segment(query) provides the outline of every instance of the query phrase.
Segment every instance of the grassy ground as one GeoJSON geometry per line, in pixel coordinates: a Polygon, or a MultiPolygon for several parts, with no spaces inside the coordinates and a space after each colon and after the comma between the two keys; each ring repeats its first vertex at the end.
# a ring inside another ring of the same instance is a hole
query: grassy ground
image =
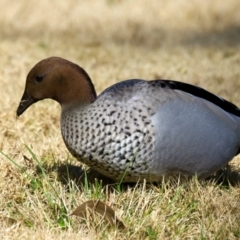
{"type": "Polygon", "coordinates": [[[182,183],[175,181],[153,185],[140,184],[136,186],[102,186],[97,183],[89,184],[77,181],[80,170],[72,165],[81,165],[70,156],[63,143],[59,128],[59,106],[48,99],[30,108],[20,119],[16,119],[16,112],[24,87],[26,74],[37,61],[50,56],[61,56],[78,63],[91,75],[98,93],[110,85],[120,80],[137,77],[146,79],[167,78],[184,81],[201,86],[231,101],[240,106],[240,0],[219,1],[197,0],[189,1],[185,0],[173,1],[141,0],[137,1],[129,0],[50,1],[24,0],[13,1],[1,0],[0,5],[1,12],[0,19],[1,30],[0,37],[0,150],[10,158],[14,163],[0,154],[0,239],[182,239],[240,239],[240,158],[236,157],[231,163],[231,167],[223,173],[231,183],[218,181],[218,176],[202,183],[195,179],[182,183]],[[80,204],[91,199],[100,200],[112,207],[126,226],[125,230],[112,227],[100,217],[88,218],[84,220],[68,215],[80,204]]]}

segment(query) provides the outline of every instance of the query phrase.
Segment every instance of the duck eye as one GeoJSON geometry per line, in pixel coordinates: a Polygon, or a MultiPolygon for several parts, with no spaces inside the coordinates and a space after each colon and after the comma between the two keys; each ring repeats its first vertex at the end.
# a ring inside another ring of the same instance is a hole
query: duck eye
{"type": "Polygon", "coordinates": [[[36,83],[37,82],[41,82],[43,79],[43,75],[37,75],[35,78],[36,83]]]}

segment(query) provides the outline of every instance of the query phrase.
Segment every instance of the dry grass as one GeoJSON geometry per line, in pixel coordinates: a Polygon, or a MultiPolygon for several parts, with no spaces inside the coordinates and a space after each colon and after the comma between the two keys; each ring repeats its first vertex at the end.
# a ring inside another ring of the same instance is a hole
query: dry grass
{"type": "MultiPolygon", "coordinates": [[[[138,77],[148,79],[163,77],[184,81],[199,85],[235,103],[240,105],[240,29],[239,0],[219,1],[197,0],[189,1],[185,0],[173,1],[141,0],[137,1],[129,0],[50,1],[24,0],[13,1],[1,0],[0,5],[1,12],[0,19],[1,30],[0,37],[0,87],[1,91],[0,98],[0,150],[9,156],[13,161],[26,170],[28,175],[0,154],[0,239],[180,239],[240,239],[240,158],[236,157],[231,164],[237,171],[227,171],[228,179],[232,184],[220,183],[212,180],[201,182],[194,179],[184,183],[173,182],[163,183],[158,186],[141,184],[120,189],[119,185],[107,188],[97,184],[77,184],[72,173],[68,175],[65,166],[77,164],[67,151],[61,138],[59,127],[59,106],[51,101],[44,101],[32,107],[17,121],[15,114],[24,86],[26,74],[35,63],[43,58],[54,55],[64,57],[78,63],[88,71],[93,80],[98,92],[119,80],[138,77]],[[111,227],[100,218],[83,220],[68,216],[78,205],[90,199],[100,199],[114,208],[127,227],[124,231],[111,227]],[[39,165],[25,146],[26,143],[41,162],[39,165]],[[62,176],[68,180],[64,183],[62,176]],[[44,172],[39,168],[42,164],[44,172]]],[[[78,170],[73,168],[73,173],[78,174],[78,170]]]]}

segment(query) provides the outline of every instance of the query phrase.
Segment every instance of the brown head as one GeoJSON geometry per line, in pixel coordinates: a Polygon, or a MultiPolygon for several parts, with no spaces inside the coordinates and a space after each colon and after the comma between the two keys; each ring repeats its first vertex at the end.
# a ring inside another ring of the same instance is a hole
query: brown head
{"type": "Polygon", "coordinates": [[[27,76],[25,89],[22,97],[21,101],[17,110],[17,116],[19,116],[30,106],[37,101],[42,100],[48,98],[55,100],[61,104],[62,106],[70,104],[89,104],[96,100],[96,93],[94,87],[90,78],[84,69],[73,63],[67,60],[57,57],[51,57],[41,61],[34,66],[30,71],[27,76]]]}

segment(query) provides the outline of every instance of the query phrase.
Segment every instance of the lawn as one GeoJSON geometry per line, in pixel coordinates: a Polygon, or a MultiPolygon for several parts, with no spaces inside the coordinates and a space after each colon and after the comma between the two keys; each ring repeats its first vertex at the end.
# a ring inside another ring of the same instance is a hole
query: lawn
{"type": "Polygon", "coordinates": [[[94,173],[88,174],[68,152],[63,142],[60,131],[60,106],[51,100],[45,100],[31,107],[20,118],[16,118],[16,111],[23,92],[26,76],[31,67],[42,59],[51,56],[60,56],[79,64],[88,72],[98,93],[116,82],[130,78],[155,79],[161,78],[179,80],[200,86],[240,106],[240,0],[219,1],[197,0],[190,1],[184,0],[173,1],[155,0],[108,0],[70,1],[24,0],[13,1],[1,0],[0,31],[0,186],[0,239],[152,239],[240,239],[240,157],[236,156],[231,162],[228,168],[204,181],[194,178],[187,181],[164,181],[156,185],[143,183],[134,185],[107,184],[107,180],[101,182],[94,179],[94,173]],[[117,218],[124,223],[125,229],[110,224],[103,216],[87,214],[85,218],[70,215],[77,207],[89,200],[100,200],[115,210],[117,218]]]}

